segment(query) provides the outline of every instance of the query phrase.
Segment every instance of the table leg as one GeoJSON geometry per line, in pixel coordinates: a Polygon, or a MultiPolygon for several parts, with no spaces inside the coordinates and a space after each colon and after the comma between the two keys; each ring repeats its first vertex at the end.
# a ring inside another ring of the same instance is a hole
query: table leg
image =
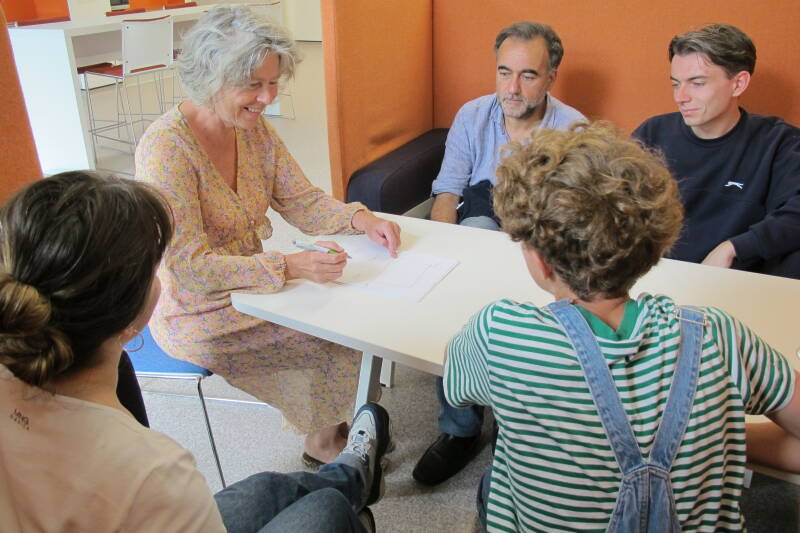
{"type": "Polygon", "coordinates": [[[395,361],[387,361],[386,364],[382,364],[381,368],[380,379],[380,384],[388,388],[393,387],[394,383],[395,365],[395,361]]]}
{"type": "Polygon", "coordinates": [[[363,352],[358,387],[355,404],[355,411],[368,401],[376,401],[380,395],[380,386],[379,379],[381,372],[382,358],[363,352]]]}

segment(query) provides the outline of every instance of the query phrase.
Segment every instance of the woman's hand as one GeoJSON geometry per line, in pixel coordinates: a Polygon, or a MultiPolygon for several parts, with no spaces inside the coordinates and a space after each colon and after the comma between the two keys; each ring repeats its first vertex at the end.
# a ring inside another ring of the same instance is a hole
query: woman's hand
{"type": "Polygon", "coordinates": [[[337,254],[314,251],[306,251],[285,255],[286,266],[285,275],[285,280],[300,279],[306,279],[319,283],[323,283],[339,279],[347,262],[347,255],[337,243],[328,241],[317,241],[317,245],[341,252],[337,254]]]}
{"type": "Polygon", "coordinates": [[[401,245],[400,236],[400,229],[399,225],[393,222],[377,217],[369,211],[362,210],[357,212],[353,217],[352,224],[355,229],[362,231],[374,242],[388,249],[393,258],[397,258],[397,248],[401,245]]]}

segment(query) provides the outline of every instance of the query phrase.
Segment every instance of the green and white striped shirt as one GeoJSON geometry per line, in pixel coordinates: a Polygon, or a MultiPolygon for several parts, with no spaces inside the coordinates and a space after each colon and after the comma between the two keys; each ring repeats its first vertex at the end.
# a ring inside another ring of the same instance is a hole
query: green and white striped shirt
{"type": "MultiPolygon", "coordinates": [[[[502,300],[486,306],[450,341],[445,372],[445,391],[448,402],[456,406],[478,404],[491,406],[500,427],[493,464],[487,517],[488,531],[604,531],[614,508],[621,476],[572,345],[553,315],[531,304],[502,300]]],[[[705,308],[708,324],[705,328],[699,379],[690,420],[670,473],[678,513],[683,531],[743,530],[739,503],[745,464],[745,414],[764,414],[784,407],[792,398],[795,376],[787,361],[747,327],[717,308],[705,308]]],[[[586,310],[579,308],[594,332],[609,365],[621,399],[644,457],[648,456],[667,399],[679,349],[680,330],[675,303],[668,297],[643,295],[627,304],[623,321],[616,332],[586,310]]]]}

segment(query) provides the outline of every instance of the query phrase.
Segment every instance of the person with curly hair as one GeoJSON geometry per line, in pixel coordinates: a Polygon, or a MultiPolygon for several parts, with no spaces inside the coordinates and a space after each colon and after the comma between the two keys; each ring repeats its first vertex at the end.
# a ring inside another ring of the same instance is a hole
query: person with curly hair
{"type": "Polygon", "coordinates": [[[499,427],[494,461],[482,480],[478,496],[479,516],[489,531],[627,531],[641,501],[648,501],[649,516],[643,518],[651,531],[743,530],[743,518],[738,508],[746,462],[744,414],[768,414],[779,426],[747,428],[755,444],[749,457],[788,469],[800,469],[796,453],[800,436],[800,395],[796,394],[797,378],[787,361],[746,326],[722,310],[708,307],[683,307],[667,296],[629,295],[633,284],[654,266],[677,239],[684,218],[676,183],[660,158],[606,124],[598,123],[567,131],[538,131],[528,144],[513,143],[499,168],[493,203],[504,230],[519,245],[532,279],[557,300],[548,305],[503,300],[491,303],[478,312],[448,344],[444,381],[447,400],[456,406],[491,405],[499,427]]]}

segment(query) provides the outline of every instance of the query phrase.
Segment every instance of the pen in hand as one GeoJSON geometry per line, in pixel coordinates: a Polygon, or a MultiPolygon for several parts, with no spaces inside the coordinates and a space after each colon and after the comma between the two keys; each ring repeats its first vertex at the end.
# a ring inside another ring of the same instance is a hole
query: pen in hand
{"type": "MultiPolygon", "coordinates": [[[[325,247],[314,244],[311,244],[296,240],[293,240],[293,245],[299,248],[310,251],[316,251],[324,253],[333,254],[337,254],[341,253],[340,251],[325,247]]],[[[345,253],[345,256],[349,259],[352,257],[345,253]]]]}

